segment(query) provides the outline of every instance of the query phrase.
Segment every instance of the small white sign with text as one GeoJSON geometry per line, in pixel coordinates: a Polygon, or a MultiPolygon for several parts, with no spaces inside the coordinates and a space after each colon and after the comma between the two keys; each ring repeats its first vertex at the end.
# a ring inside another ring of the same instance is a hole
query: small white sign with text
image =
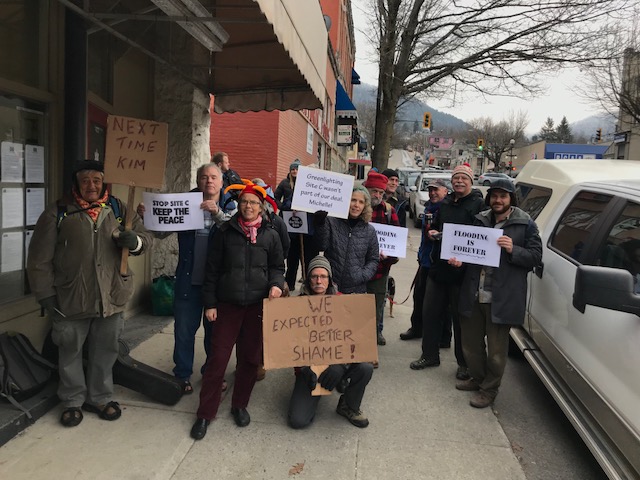
{"type": "Polygon", "coordinates": [[[292,202],[292,210],[308,212],[327,211],[330,216],[347,219],[348,215],[354,180],[353,176],[312,168],[299,166],[292,202]]]}
{"type": "Polygon", "coordinates": [[[499,267],[501,248],[497,243],[497,239],[503,235],[503,230],[499,229],[483,227],[445,223],[443,227],[441,254],[441,259],[446,260],[453,257],[465,263],[469,263],[494,267],[499,267]]]}
{"type": "Polygon", "coordinates": [[[175,231],[196,230],[204,228],[204,214],[200,206],[203,201],[203,196],[202,192],[196,192],[169,194],[162,194],[147,192],[143,192],[143,200],[145,207],[144,224],[147,229],[154,231],[175,231]]]}
{"type": "Polygon", "coordinates": [[[370,223],[375,228],[378,238],[380,253],[389,256],[401,258],[406,258],[406,252],[408,233],[408,229],[406,228],[391,225],[376,223],[370,223]]]}

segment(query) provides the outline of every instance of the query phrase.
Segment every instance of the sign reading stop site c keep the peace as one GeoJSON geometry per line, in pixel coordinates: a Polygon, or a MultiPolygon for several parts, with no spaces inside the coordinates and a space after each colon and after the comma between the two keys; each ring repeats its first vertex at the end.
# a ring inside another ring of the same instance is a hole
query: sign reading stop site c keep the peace
{"type": "Polygon", "coordinates": [[[264,366],[269,369],[302,366],[325,365],[377,361],[375,298],[372,294],[355,294],[353,295],[321,295],[301,296],[264,300],[263,309],[264,366]]]}
{"type": "Polygon", "coordinates": [[[147,192],[143,192],[143,201],[145,206],[144,223],[145,227],[149,230],[156,231],[177,231],[196,230],[204,228],[204,217],[203,210],[199,207],[203,201],[203,196],[202,192],[194,192],[175,194],[160,194],[147,192]]]}
{"type": "Polygon", "coordinates": [[[300,166],[298,170],[292,201],[292,210],[308,212],[327,211],[330,216],[347,219],[354,182],[353,176],[307,167],[300,166]]]}
{"type": "Polygon", "coordinates": [[[162,188],[166,162],[168,139],[168,124],[154,121],[120,116],[110,115],[107,121],[105,160],[105,180],[112,183],[153,188],[162,188]]]}

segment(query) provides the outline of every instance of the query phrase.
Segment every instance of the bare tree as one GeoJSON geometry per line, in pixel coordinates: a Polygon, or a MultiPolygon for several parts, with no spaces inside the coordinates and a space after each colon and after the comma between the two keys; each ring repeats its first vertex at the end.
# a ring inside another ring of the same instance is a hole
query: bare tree
{"type": "Polygon", "coordinates": [[[453,103],[472,91],[482,95],[530,96],[540,91],[540,80],[548,72],[564,65],[590,64],[606,55],[607,51],[603,45],[611,32],[603,21],[622,15],[635,3],[631,0],[479,0],[473,3],[456,0],[369,0],[373,15],[369,40],[377,47],[379,70],[373,165],[379,168],[386,168],[395,115],[399,104],[416,95],[450,99],[453,103]]]}
{"type": "Polygon", "coordinates": [[[585,85],[577,90],[578,94],[586,100],[596,100],[606,112],[614,116],[624,123],[629,124],[635,124],[640,123],[640,6],[636,6],[628,22],[620,24],[618,30],[607,46],[609,53],[608,58],[597,62],[590,69],[583,72],[586,78],[585,85]]]}
{"type": "Polygon", "coordinates": [[[486,117],[474,119],[469,122],[476,136],[484,140],[483,157],[495,165],[494,170],[499,171],[504,170],[508,162],[503,160],[502,156],[512,148],[511,139],[515,141],[515,145],[522,144],[525,140],[524,132],[529,124],[526,112],[519,112],[517,113],[512,113],[505,119],[495,123],[492,118],[486,117]]]}

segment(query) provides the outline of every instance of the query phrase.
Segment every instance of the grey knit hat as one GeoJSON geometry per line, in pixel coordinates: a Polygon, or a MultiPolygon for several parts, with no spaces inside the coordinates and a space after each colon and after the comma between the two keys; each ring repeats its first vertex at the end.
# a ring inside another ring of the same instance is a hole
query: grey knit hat
{"type": "Polygon", "coordinates": [[[330,263],[327,258],[321,255],[318,255],[311,260],[308,265],[307,271],[310,273],[316,268],[321,268],[325,269],[328,273],[330,278],[332,276],[332,272],[330,263]]]}

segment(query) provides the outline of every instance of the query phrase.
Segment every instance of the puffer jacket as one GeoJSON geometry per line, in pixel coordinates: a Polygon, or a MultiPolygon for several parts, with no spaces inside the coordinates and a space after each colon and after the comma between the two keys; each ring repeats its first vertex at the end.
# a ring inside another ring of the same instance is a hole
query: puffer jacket
{"type": "Polygon", "coordinates": [[[284,211],[291,210],[292,199],[294,191],[295,181],[291,178],[289,173],[278,185],[274,194],[274,197],[279,209],[284,211]]]}
{"type": "MultiPolygon", "coordinates": [[[[515,206],[513,211],[503,226],[504,235],[509,236],[513,242],[513,249],[511,255],[501,248],[499,267],[493,268],[491,280],[491,312],[492,322],[497,324],[522,325],[524,321],[526,303],[527,281],[527,273],[540,264],[542,257],[542,245],[537,226],[528,214],[515,206]]],[[[479,265],[469,264],[466,270],[461,288],[459,307],[460,314],[469,317],[477,296],[481,272],[483,267],[479,265]]],[[[491,209],[477,214],[474,225],[493,228],[491,209]]]]}
{"type": "Polygon", "coordinates": [[[327,217],[323,225],[317,226],[315,234],[321,249],[331,265],[334,280],[340,292],[345,294],[354,293],[366,293],[366,283],[373,278],[377,271],[379,258],[379,246],[376,232],[373,226],[360,218],[352,227],[348,220],[331,217],[327,217]]]}
{"type": "MultiPolygon", "coordinates": [[[[123,311],[134,292],[134,283],[132,273],[129,269],[126,276],[120,276],[121,250],[112,238],[112,234],[120,225],[108,204],[102,208],[95,224],[87,212],[72,213],[81,209],[75,202],[66,203],[61,201],[48,206],[38,219],[30,245],[27,268],[31,288],[38,301],[52,296],[57,296],[60,311],[69,319],[78,319],[94,317],[106,317],[123,311]],[[58,223],[59,206],[65,204],[67,215],[58,223]]],[[[138,214],[133,211],[132,228],[142,241],[143,246],[137,256],[152,245],[152,236],[145,228],[138,214]]],[[[127,215],[126,206],[118,200],[123,218],[127,215]]]]}
{"type": "Polygon", "coordinates": [[[205,278],[202,291],[204,308],[216,308],[219,302],[228,303],[241,306],[246,306],[257,303],[268,297],[270,288],[274,285],[284,290],[284,261],[282,245],[276,229],[263,216],[262,225],[259,227],[255,245],[251,243],[242,230],[238,222],[239,212],[218,229],[209,245],[205,278]]]}

